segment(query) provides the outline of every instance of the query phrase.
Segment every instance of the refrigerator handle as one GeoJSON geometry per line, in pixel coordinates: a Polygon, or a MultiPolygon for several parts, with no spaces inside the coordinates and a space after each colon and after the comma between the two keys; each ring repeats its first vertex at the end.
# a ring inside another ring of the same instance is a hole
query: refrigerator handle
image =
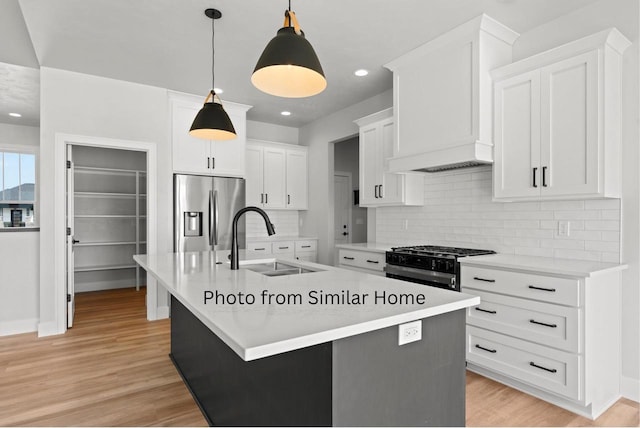
{"type": "Polygon", "coordinates": [[[219,216],[218,191],[214,189],[213,194],[213,213],[214,217],[213,226],[213,244],[218,246],[218,240],[219,220],[219,216]]]}
{"type": "Polygon", "coordinates": [[[213,191],[210,190],[209,193],[209,217],[208,215],[209,221],[209,245],[211,246],[215,245],[213,243],[214,224],[213,213],[214,212],[213,191]]]}

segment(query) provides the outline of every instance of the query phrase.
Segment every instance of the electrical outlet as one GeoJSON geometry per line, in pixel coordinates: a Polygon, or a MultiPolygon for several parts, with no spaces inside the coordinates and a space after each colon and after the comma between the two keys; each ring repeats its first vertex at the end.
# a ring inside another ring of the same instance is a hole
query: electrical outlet
{"type": "Polygon", "coordinates": [[[418,320],[416,321],[399,325],[399,333],[398,344],[401,345],[421,340],[422,336],[422,320],[418,320]]]}
{"type": "Polygon", "coordinates": [[[562,220],[558,222],[558,236],[563,237],[568,237],[570,234],[570,222],[567,220],[562,220]]]}

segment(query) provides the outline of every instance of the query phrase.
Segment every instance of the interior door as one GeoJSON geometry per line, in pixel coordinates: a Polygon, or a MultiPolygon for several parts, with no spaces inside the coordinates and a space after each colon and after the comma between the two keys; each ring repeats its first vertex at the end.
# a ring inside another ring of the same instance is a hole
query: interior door
{"type": "Polygon", "coordinates": [[[72,155],[72,145],[67,145],[67,163],[66,186],[66,222],[67,230],[66,253],[66,272],[67,304],[67,328],[71,328],[73,325],[75,306],[74,275],[74,246],[75,242],[74,235],[74,167],[72,155]]]}
{"type": "Polygon", "coordinates": [[[335,245],[351,243],[351,185],[349,176],[336,174],[334,177],[334,211],[335,245]]]}

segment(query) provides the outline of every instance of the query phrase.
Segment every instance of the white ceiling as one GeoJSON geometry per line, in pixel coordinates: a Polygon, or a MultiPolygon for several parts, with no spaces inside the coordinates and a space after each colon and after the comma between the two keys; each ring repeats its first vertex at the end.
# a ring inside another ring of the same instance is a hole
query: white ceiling
{"type": "Polygon", "coordinates": [[[29,67],[46,66],[146,84],[205,96],[211,87],[211,22],[203,13],[206,8],[215,7],[222,11],[222,19],[216,21],[216,86],[225,89],[221,99],[255,106],[248,113],[248,119],[297,127],[391,88],[391,74],[382,65],[483,12],[521,33],[598,0],[292,0],[292,6],[308,39],[316,50],[328,80],[328,88],[317,96],[301,99],[283,99],[263,94],[251,85],[250,76],[261,52],[282,24],[287,0],[1,0],[0,5],[0,38],[14,42],[0,49],[0,61],[29,67]],[[367,78],[356,78],[352,72],[359,68],[370,69],[367,78]],[[292,111],[292,116],[284,117],[278,113],[283,110],[292,111]]]}

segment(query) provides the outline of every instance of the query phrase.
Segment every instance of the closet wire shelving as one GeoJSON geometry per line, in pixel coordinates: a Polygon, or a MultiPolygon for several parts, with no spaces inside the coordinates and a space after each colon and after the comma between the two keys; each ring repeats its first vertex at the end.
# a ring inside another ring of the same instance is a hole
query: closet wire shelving
{"type": "MultiPolygon", "coordinates": [[[[117,240],[113,241],[99,240],[81,241],[74,244],[75,248],[100,247],[116,247],[135,246],[135,254],[141,254],[142,246],[146,245],[146,240],[141,239],[143,227],[142,222],[146,221],[146,215],[141,214],[142,200],[146,204],[146,194],[142,192],[141,179],[146,178],[146,171],[140,170],[81,166],[77,165],[73,168],[75,173],[84,174],[96,174],[116,176],[135,176],[135,192],[74,191],[74,198],[105,199],[124,200],[135,199],[135,212],[130,214],[115,214],[111,213],[85,214],[74,213],[74,219],[130,219],[134,220],[135,235],[133,240],[117,240]]],[[[131,260],[131,263],[101,264],[75,266],[74,272],[88,272],[130,269],[135,269],[135,278],[136,290],[140,290],[141,276],[140,267],[131,260]]]]}

